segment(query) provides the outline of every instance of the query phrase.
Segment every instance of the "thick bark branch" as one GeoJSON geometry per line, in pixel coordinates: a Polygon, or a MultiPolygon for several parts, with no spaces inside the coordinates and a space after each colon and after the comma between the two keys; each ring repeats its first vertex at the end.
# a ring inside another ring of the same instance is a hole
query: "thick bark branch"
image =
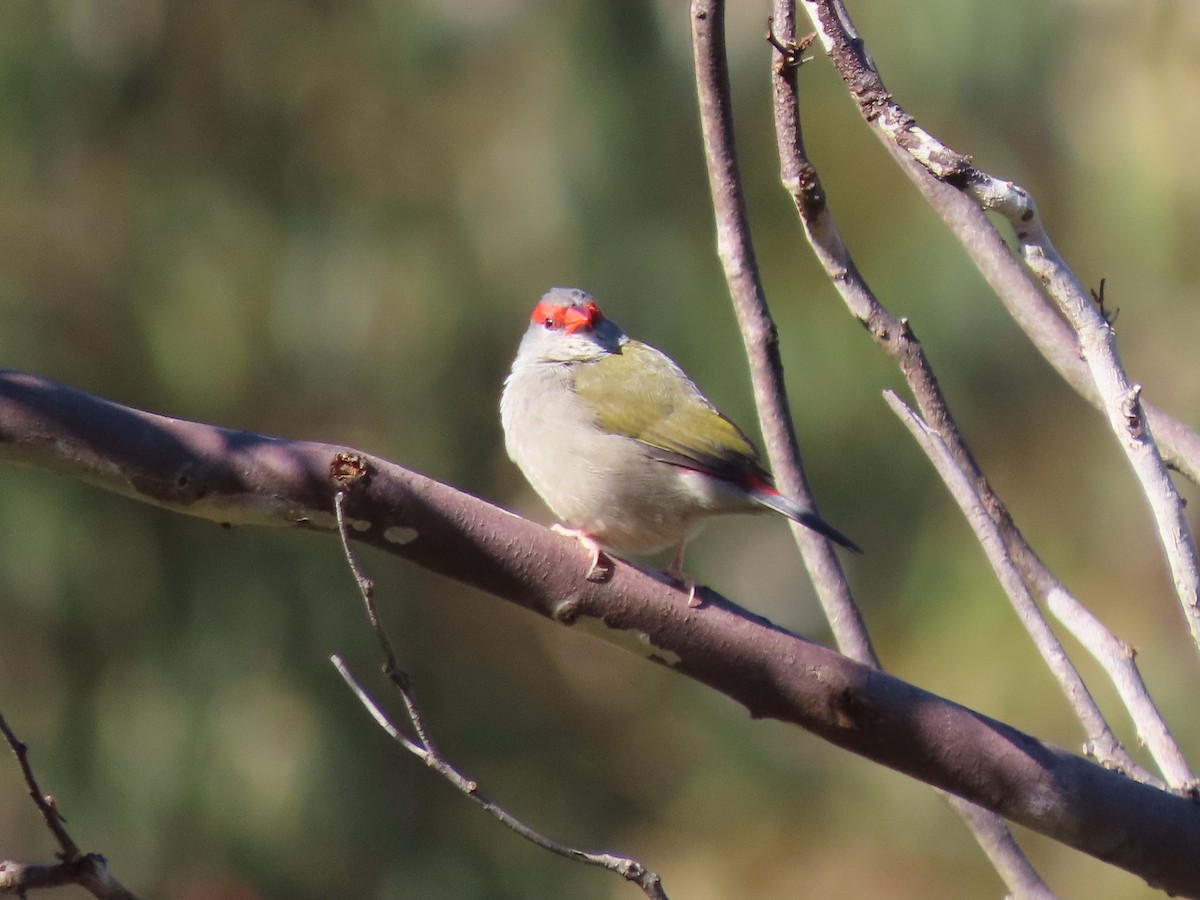
{"type": "Polygon", "coordinates": [[[587,629],[720,691],[746,707],[751,715],[793,723],[838,746],[974,802],[1022,825],[1139,875],[1172,894],[1200,898],[1200,810],[1193,801],[1132,781],[1005,725],[784,631],[708,591],[701,609],[689,608],[685,593],[629,565],[616,565],[612,580],[599,586],[585,580],[586,555],[577,542],[389,462],[330,444],[282,440],[136,411],[32,375],[0,371],[0,460],[69,475],[159,506],[223,523],[296,527],[335,535],[334,494],[350,480],[347,513],[357,538],[566,625],[587,629]]]}

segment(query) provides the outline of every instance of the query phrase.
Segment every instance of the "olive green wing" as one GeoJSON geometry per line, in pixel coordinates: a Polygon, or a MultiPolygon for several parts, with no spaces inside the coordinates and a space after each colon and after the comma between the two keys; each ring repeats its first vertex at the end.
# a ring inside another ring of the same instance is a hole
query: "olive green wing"
{"type": "Polygon", "coordinates": [[[596,425],[607,432],[624,435],[644,445],[653,457],[667,463],[736,481],[750,473],[764,474],[756,447],[737,426],[720,413],[701,393],[681,369],[660,351],[631,339],[622,343],[618,350],[599,359],[580,364],[575,369],[575,391],[593,411],[596,425]]]}

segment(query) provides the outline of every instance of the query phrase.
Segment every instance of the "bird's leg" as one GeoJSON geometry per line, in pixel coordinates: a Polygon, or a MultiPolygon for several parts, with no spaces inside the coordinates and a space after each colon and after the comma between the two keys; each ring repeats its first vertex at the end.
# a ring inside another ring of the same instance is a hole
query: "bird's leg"
{"type": "Polygon", "coordinates": [[[686,541],[682,541],[672,561],[666,570],[666,574],[688,592],[688,606],[692,608],[700,607],[701,603],[696,596],[696,583],[695,578],[683,571],[682,564],[684,549],[686,541]]]}
{"type": "Polygon", "coordinates": [[[575,529],[556,523],[551,527],[553,531],[559,534],[576,539],[591,555],[591,564],[585,578],[593,582],[603,582],[609,579],[613,572],[614,566],[597,541],[585,532],[579,529],[575,529]]]}

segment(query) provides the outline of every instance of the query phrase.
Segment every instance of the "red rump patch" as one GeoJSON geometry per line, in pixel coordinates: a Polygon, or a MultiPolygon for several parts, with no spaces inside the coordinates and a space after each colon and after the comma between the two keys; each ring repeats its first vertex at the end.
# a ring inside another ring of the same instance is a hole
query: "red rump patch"
{"type": "Polygon", "coordinates": [[[746,487],[750,490],[769,495],[777,495],[779,492],[767,479],[760,475],[752,472],[748,477],[746,487]]]}
{"type": "Polygon", "coordinates": [[[603,315],[594,301],[588,301],[581,306],[571,306],[565,307],[543,302],[535,305],[529,321],[544,325],[547,329],[564,329],[568,335],[582,329],[590,330],[603,320],[603,315]]]}

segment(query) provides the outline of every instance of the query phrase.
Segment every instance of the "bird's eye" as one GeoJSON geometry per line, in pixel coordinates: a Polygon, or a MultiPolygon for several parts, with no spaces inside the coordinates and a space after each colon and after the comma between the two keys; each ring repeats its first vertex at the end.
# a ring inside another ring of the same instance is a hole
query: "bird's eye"
{"type": "Polygon", "coordinates": [[[554,327],[554,319],[550,317],[544,319],[544,323],[545,328],[550,329],[554,327]]]}

